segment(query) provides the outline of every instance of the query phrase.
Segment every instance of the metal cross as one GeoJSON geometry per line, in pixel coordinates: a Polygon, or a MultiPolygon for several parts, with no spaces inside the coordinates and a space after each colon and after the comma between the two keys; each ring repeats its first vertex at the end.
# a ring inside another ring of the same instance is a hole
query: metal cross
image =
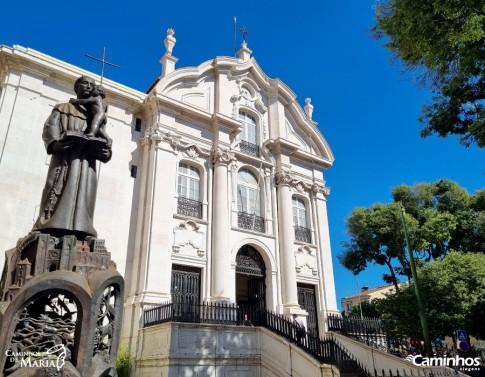
{"type": "Polygon", "coordinates": [[[101,76],[101,80],[100,84],[102,85],[104,74],[104,70],[105,64],[112,66],[116,68],[120,68],[121,67],[117,65],[106,61],[105,59],[106,53],[106,49],[107,48],[103,47],[103,54],[102,59],[97,58],[87,54],[85,54],[85,56],[100,62],[102,63],[101,76]]]}
{"type": "Polygon", "coordinates": [[[248,31],[246,29],[244,25],[243,27],[238,30],[242,33],[244,43],[246,41],[245,36],[248,35],[248,31]]]}

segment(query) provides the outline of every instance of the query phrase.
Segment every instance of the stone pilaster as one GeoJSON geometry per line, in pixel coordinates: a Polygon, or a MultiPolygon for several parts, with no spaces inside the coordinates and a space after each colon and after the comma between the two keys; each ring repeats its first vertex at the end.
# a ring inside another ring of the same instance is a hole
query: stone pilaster
{"type": "Polygon", "coordinates": [[[211,301],[230,301],[232,296],[229,282],[233,280],[230,278],[231,265],[231,259],[229,245],[230,215],[230,207],[228,195],[228,170],[231,163],[235,162],[234,154],[217,147],[213,152],[212,159],[214,163],[213,207],[212,228],[212,273],[211,296],[211,301]]]}
{"type": "Polygon", "coordinates": [[[280,245],[280,265],[282,276],[282,299],[285,312],[292,312],[292,309],[299,308],[297,293],[296,271],[294,249],[294,234],[291,195],[291,185],[294,180],[288,172],[281,170],[275,174],[278,187],[278,218],[280,245]]]}

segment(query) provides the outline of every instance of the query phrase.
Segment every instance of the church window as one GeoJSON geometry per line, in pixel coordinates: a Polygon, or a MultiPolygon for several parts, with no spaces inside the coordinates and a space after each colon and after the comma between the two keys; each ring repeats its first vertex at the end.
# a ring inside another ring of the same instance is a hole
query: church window
{"type": "Polygon", "coordinates": [[[238,217],[238,227],[264,232],[264,220],[261,216],[261,198],[259,184],[258,180],[254,174],[247,169],[242,169],[238,172],[237,179],[237,191],[238,217]]]}
{"type": "Polygon", "coordinates": [[[180,162],[178,172],[178,198],[177,213],[191,217],[202,218],[202,204],[200,200],[200,174],[198,169],[190,165],[180,162]]]}
{"type": "Polygon", "coordinates": [[[295,230],[295,240],[307,243],[311,243],[311,230],[307,226],[307,213],[305,203],[302,199],[294,196],[293,195],[292,199],[293,221],[295,230]]]}
{"type": "Polygon", "coordinates": [[[259,150],[257,134],[257,125],[256,121],[254,117],[245,112],[239,112],[239,119],[241,122],[242,130],[240,136],[241,141],[240,144],[240,148],[243,153],[259,157],[259,150]]]}

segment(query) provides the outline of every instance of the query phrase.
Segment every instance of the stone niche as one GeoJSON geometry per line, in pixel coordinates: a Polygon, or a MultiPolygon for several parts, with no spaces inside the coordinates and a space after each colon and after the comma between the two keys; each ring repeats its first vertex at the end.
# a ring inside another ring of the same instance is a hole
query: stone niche
{"type": "Polygon", "coordinates": [[[116,270],[116,266],[104,245],[104,241],[94,238],[82,241],[71,235],[60,238],[37,232],[32,232],[18,242],[17,247],[6,252],[6,261],[0,284],[0,362],[4,375],[14,377],[27,375],[40,377],[45,375],[100,376],[114,376],[123,304],[123,278],[116,270]]]}

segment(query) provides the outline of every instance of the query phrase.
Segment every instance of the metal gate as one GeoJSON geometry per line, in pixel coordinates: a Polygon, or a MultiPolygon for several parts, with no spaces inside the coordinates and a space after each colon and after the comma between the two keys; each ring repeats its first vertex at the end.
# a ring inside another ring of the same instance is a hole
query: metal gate
{"type": "Polygon", "coordinates": [[[173,264],[172,269],[171,290],[174,314],[173,312],[174,318],[189,320],[195,322],[197,321],[200,301],[200,287],[201,269],[193,267],[178,265],[173,264]]]}
{"type": "Polygon", "coordinates": [[[257,278],[248,281],[248,304],[253,307],[263,309],[265,308],[265,283],[264,278],[257,278]]]}
{"type": "Polygon", "coordinates": [[[307,331],[314,336],[318,337],[318,320],[316,303],[315,286],[311,285],[298,283],[297,286],[298,302],[301,308],[308,312],[307,323],[307,331]]]}

